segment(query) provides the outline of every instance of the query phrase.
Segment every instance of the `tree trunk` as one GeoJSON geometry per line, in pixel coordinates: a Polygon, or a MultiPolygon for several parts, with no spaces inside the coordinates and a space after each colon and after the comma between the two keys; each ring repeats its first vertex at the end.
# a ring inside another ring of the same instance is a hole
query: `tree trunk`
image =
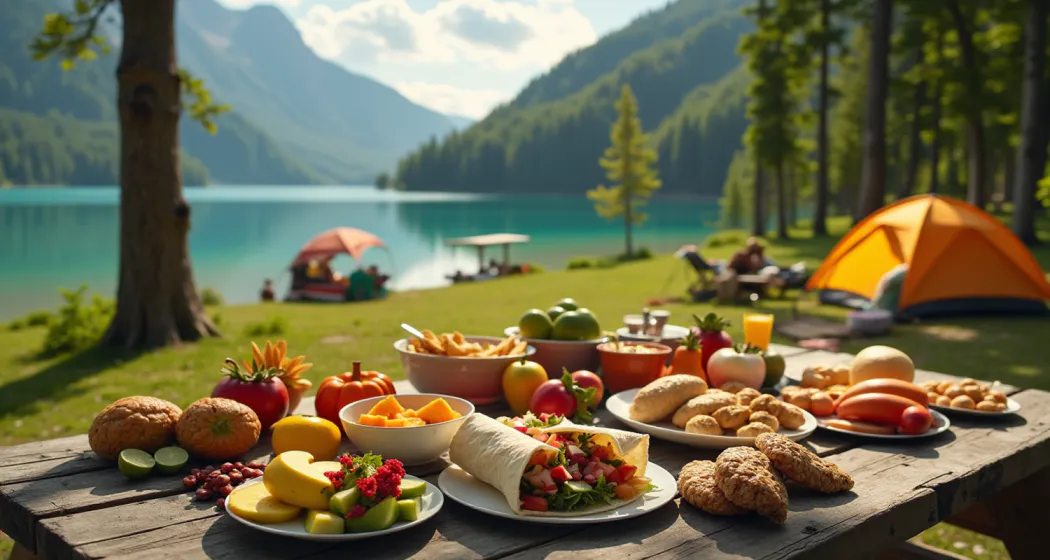
{"type": "Polygon", "coordinates": [[[813,220],[813,232],[815,236],[826,236],[828,232],[826,223],[829,188],[828,179],[829,175],[828,162],[828,140],[827,119],[828,107],[829,43],[826,38],[830,27],[831,0],[821,0],[821,29],[825,36],[822,40],[818,92],[819,97],[818,103],[817,155],[818,159],[815,204],[813,220]]]}
{"type": "Polygon", "coordinates": [[[116,312],[104,338],[104,343],[132,348],[155,348],[219,334],[206,315],[195,288],[187,241],[191,211],[182,194],[178,125],[181,108],[179,76],[177,72],[174,25],[174,0],[122,0],[123,22],[122,51],[117,71],[118,99],[121,133],[121,190],[120,265],[116,312]]]}
{"type": "Polygon", "coordinates": [[[766,230],[765,213],[764,173],[761,160],[756,156],[754,175],[753,209],[752,220],[752,235],[760,237],[764,235],[766,230]]]}
{"type": "Polygon", "coordinates": [[[1015,235],[1028,245],[1037,243],[1035,223],[1035,196],[1037,184],[1045,170],[1047,128],[1045,108],[1042,97],[1049,92],[1041,92],[1045,62],[1045,53],[1047,41],[1047,0],[1029,0],[1025,37],[1024,77],[1021,116],[1021,139],[1018,153],[1016,182],[1012,186],[1013,213],[1011,227],[1015,235]]]}
{"type": "Polygon", "coordinates": [[[776,186],[777,234],[778,239],[789,239],[787,225],[787,216],[785,175],[783,169],[784,165],[782,159],[776,164],[777,182],[776,186]]]}
{"type": "Polygon", "coordinates": [[[788,215],[788,222],[789,226],[794,227],[798,225],[798,212],[799,186],[801,182],[800,174],[796,167],[792,166],[792,171],[788,177],[787,198],[786,202],[788,215]]]}
{"type": "Polygon", "coordinates": [[[932,101],[932,139],[930,149],[930,174],[929,193],[934,194],[940,192],[940,180],[939,167],[942,148],[941,113],[941,106],[942,86],[940,81],[938,81],[932,101]]]}
{"type": "Polygon", "coordinates": [[[864,138],[862,173],[857,219],[860,220],[879,209],[884,204],[886,171],[886,143],[885,139],[886,107],[888,92],[888,64],[892,19],[892,0],[874,0],[874,17],[871,36],[871,48],[869,66],[869,81],[864,138]]]}
{"type": "Polygon", "coordinates": [[[966,68],[968,95],[976,99],[966,104],[966,121],[965,140],[969,163],[967,177],[967,201],[982,209],[986,201],[986,167],[983,116],[980,102],[982,87],[979,65],[972,35],[965,15],[960,8],[958,0],[948,0],[947,6],[955,25],[962,54],[962,61],[966,68]]]}
{"type": "MultiPolygon", "coordinates": [[[[921,133],[922,129],[922,111],[926,103],[926,81],[920,81],[915,87],[913,103],[914,102],[911,127],[909,135],[908,160],[906,164],[906,173],[901,189],[898,193],[898,198],[903,199],[915,192],[918,175],[919,165],[923,150],[921,133]]],[[[921,45],[917,48],[916,57],[916,65],[924,64],[923,46],[921,45]]]]}
{"type": "Polygon", "coordinates": [[[630,259],[633,255],[633,246],[632,229],[633,215],[631,203],[631,197],[628,190],[625,186],[623,189],[624,195],[622,204],[624,205],[625,248],[625,258],[630,259]]]}

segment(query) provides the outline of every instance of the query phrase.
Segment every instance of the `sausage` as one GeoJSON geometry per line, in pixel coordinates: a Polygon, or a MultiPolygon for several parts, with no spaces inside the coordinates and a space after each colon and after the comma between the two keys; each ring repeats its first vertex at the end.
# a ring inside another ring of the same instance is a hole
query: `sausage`
{"type": "Polygon", "coordinates": [[[826,425],[834,428],[862,433],[889,435],[896,433],[892,426],[861,421],[854,421],[839,419],[830,419],[826,421],[826,425]]]}
{"type": "Polygon", "coordinates": [[[836,413],[839,418],[849,420],[860,420],[888,424],[895,426],[900,424],[903,411],[912,406],[917,406],[916,402],[898,395],[882,393],[865,393],[845,399],[838,404],[836,413]]]}
{"type": "Polygon", "coordinates": [[[862,394],[876,393],[896,395],[909,399],[922,406],[928,408],[929,400],[927,393],[923,388],[911,383],[895,379],[879,378],[861,382],[849,388],[836,402],[836,407],[847,399],[862,394]]]}

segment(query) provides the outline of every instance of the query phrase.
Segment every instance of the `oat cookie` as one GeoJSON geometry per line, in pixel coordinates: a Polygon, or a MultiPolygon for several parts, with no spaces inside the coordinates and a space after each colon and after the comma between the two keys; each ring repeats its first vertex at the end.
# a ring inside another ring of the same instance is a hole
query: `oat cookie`
{"type": "Polygon", "coordinates": [[[851,476],[843,471],[836,465],[817,456],[801,445],[782,435],[776,434],[761,434],[756,439],[756,446],[771,462],[774,467],[786,477],[806,487],[826,493],[844,492],[853,488],[854,482],[851,476]]]}
{"type": "Polygon", "coordinates": [[[710,514],[727,516],[745,514],[748,510],[730,502],[715,481],[715,463],[711,461],[692,461],[684,466],[678,477],[677,485],[683,500],[710,514]]]}
{"type": "Polygon", "coordinates": [[[772,468],[769,459],[756,449],[748,447],[734,447],[724,450],[717,459],[715,470],[715,480],[729,501],[739,507],[752,510],[776,522],[782,522],[786,519],[788,498],[786,487],[772,468]]]}

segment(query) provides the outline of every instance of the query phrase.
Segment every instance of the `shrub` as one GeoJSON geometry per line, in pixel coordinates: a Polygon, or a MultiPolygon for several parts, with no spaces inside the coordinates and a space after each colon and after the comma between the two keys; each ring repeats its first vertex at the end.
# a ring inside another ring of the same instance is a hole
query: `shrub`
{"type": "Polygon", "coordinates": [[[723,232],[710,235],[705,242],[705,246],[709,248],[717,248],[725,246],[743,246],[746,241],[745,235],[740,232],[723,232]]]}
{"type": "Polygon", "coordinates": [[[566,266],[567,270],[589,269],[594,267],[596,259],[588,257],[577,257],[568,261],[566,266]]]}
{"type": "Polygon", "coordinates": [[[51,320],[53,316],[52,312],[45,310],[39,310],[30,313],[20,318],[11,321],[8,326],[9,330],[15,331],[20,330],[25,328],[47,326],[51,320]]]}
{"type": "Polygon", "coordinates": [[[577,257],[570,260],[566,266],[567,270],[574,270],[595,268],[604,269],[614,267],[619,264],[634,261],[651,259],[653,255],[649,249],[643,247],[634,251],[634,254],[629,256],[623,253],[612,256],[602,257],[577,257]]]}
{"type": "Polygon", "coordinates": [[[223,305],[224,301],[222,294],[213,288],[206,287],[201,290],[200,295],[201,302],[205,306],[219,306],[223,305]]]}
{"type": "Polygon", "coordinates": [[[251,323],[245,327],[245,334],[250,337],[267,336],[272,336],[284,334],[288,327],[288,320],[282,316],[272,316],[265,321],[253,323],[251,323]]]}
{"type": "Polygon", "coordinates": [[[211,319],[214,326],[219,327],[223,324],[224,318],[221,313],[215,313],[211,319]]]}
{"type": "Polygon", "coordinates": [[[97,295],[93,295],[90,302],[85,301],[86,284],[74,291],[60,290],[65,303],[47,324],[48,329],[41,352],[45,355],[53,355],[81,350],[94,345],[100,340],[115,311],[115,302],[97,295]]]}

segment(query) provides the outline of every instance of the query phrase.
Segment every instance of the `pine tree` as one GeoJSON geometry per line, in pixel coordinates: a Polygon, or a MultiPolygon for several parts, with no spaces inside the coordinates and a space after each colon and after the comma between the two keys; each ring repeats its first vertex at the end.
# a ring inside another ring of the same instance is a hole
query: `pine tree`
{"type": "Polygon", "coordinates": [[[631,258],[634,253],[632,237],[632,226],[643,224],[647,216],[642,210],[654,191],[662,187],[655,166],[657,162],[657,153],[649,145],[640,120],[637,116],[638,104],[629,85],[625,84],[622,88],[621,99],[615,103],[619,119],[612,125],[610,134],[611,144],[599,161],[601,167],[605,169],[607,179],[615,185],[608,187],[601,185],[587,192],[587,197],[595,202],[595,209],[598,215],[610,220],[623,216],[625,232],[625,258],[631,258]]]}

